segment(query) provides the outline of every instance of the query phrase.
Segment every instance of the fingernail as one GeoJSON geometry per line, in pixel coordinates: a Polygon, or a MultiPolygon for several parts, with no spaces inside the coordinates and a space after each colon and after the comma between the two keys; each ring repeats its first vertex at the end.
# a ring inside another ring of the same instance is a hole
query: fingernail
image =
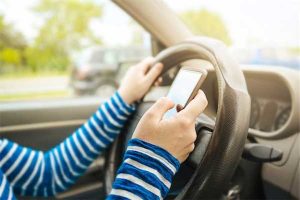
{"type": "Polygon", "coordinates": [[[165,102],[167,102],[174,103],[171,101],[172,100],[167,97],[160,97],[160,101],[161,100],[165,102]]]}
{"type": "Polygon", "coordinates": [[[161,63],[157,63],[154,65],[158,68],[159,68],[163,67],[161,63]]]}

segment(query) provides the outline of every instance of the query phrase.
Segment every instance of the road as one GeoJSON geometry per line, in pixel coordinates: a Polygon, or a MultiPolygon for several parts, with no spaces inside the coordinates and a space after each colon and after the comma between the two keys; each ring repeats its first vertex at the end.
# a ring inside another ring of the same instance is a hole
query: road
{"type": "Polygon", "coordinates": [[[12,94],[31,93],[45,92],[52,91],[60,91],[67,90],[68,88],[69,80],[67,76],[52,76],[48,77],[26,78],[11,79],[7,79],[1,80],[0,78],[0,94],[12,94]]]}

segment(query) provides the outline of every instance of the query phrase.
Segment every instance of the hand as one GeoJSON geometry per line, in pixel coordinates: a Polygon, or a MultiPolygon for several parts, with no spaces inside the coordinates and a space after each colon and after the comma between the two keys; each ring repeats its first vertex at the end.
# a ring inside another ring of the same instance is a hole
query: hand
{"type": "Polygon", "coordinates": [[[166,119],[162,119],[165,113],[170,109],[174,107],[174,103],[166,97],[159,99],[144,115],[140,121],[133,135],[133,138],[138,138],[149,143],[156,145],[164,149],[170,153],[182,163],[194,149],[194,143],[197,137],[195,129],[195,121],[198,116],[203,112],[208,103],[205,95],[203,91],[199,91],[195,98],[182,110],[173,117],[166,119]]]}
{"type": "Polygon", "coordinates": [[[155,64],[151,69],[151,67],[154,61],[154,58],[150,57],[145,59],[136,65],[131,67],[130,68],[127,72],[121,83],[120,87],[118,91],[121,96],[126,103],[130,104],[142,98],[150,88],[154,82],[158,79],[158,81],[162,81],[158,77],[163,69],[163,65],[160,63],[155,64]]]}

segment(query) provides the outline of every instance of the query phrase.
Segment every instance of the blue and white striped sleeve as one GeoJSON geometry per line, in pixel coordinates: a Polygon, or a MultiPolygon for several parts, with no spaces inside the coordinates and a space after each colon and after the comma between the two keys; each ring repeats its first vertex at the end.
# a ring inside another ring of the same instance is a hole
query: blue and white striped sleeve
{"type": "Polygon", "coordinates": [[[133,139],[129,141],[129,143],[124,158],[123,162],[117,173],[117,175],[111,192],[107,199],[155,199],[161,199],[165,198],[170,188],[172,180],[180,165],[179,161],[164,149],[138,139],[133,139]]]}
{"type": "MultiPolygon", "coordinates": [[[[135,109],[134,106],[126,104],[122,99],[118,92],[117,92],[106,102],[100,106],[100,107],[88,121],[65,140],[54,148],[47,152],[36,151],[29,148],[22,147],[5,139],[0,139],[0,171],[1,189],[10,186],[15,194],[35,196],[51,196],[63,191],[73,184],[85,171],[88,167],[111,142],[116,138],[127,119],[135,109]]],[[[0,199],[7,194],[4,193],[0,194],[0,199]]]]}
{"type": "MultiPolygon", "coordinates": [[[[0,168],[0,200],[12,200],[16,199],[13,193],[13,192],[12,188],[8,182],[8,181],[6,177],[2,172],[0,168]]],[[[1,145],[1,140],[0,143],[1,145]]]]}

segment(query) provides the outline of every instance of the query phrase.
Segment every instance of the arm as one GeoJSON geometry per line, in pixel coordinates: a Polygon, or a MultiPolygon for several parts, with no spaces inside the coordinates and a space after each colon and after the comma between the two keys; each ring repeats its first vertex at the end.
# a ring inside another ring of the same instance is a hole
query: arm
{"type": "Polygon", "coordinates": [[[20,146],[7,140],[0,140],[0,168],[13,189],[15,193],[23,195],[44,196],[52,196],[67,189],[71,185],[82,175],[95,158],[116,138],[127,119],[134,110],[134,107],[130,105],[135,101],[140,99],[148,90],[162,70],[162,64],[157,64],[150,69],[153,62],[153,58],[148,58],[130,69],[127,73],[118,91],[109,101],[105,102],[89,120],[69,137],[51,150],[45,153],[20,146]]]}
{"type": "Polygon", "coordinates": [[[172,179],[178,169],[180,164],[187,158],[189,154],[194,148],[194,141],[196,140],[195,121],[207,105],[207,101],[203,92],[199,92],[197,96],[188,104],[186,108],[178,113],[173,117],[169,119],[163,119],[164,114],[170,109],[174,107],[174,103],[165,98],[158,100],[144,115],[140,121],[133,135],[133,139],[130,141],[122,164],[118,171],[113,187],[108,199],[162,199],[166,197],[171,185],[172,179]]]}
{"type": "Polygon", "coordinates": [[[123,163],[119,169],[117,175],[116,179],[113,185],[113,189],[107,199],[160,199],[165,198],[170,188],[173,177],[177,171],[180,165],[179,161],[169,153],[165,150],[159,147],[143,141],[138,139],[133,139],[129,142],[127,151],[126,151],[123,163]]]}
{"type": "Polygon", "coordinates": [[[55,147],[51,150],[45,153],[20,146],[7,140],[2,140],[0,148],[0,168],[6,176],[9,182],[14,189],[15,193],[23,195],[44,196],[50,196],[65,190],[77,180],[85,171],[94,159],[98,157],[101,152],[112,142],[117,135],[130,114],[134,111],[134,108],[124,102],[118,93],[117,93],[102,105],[97,111],[86,123],[60,144],[55,147]]]}
{"type": "MultiPolygon", "coordinates": [[[[14,200],[16,199],[13,193],[13,190],[8,181],[6,177],[1,170],[0,168],[0,200],[14,200]]],[[[1,145],[1,139],[0,141],[0,147],[1,145]]]]}

